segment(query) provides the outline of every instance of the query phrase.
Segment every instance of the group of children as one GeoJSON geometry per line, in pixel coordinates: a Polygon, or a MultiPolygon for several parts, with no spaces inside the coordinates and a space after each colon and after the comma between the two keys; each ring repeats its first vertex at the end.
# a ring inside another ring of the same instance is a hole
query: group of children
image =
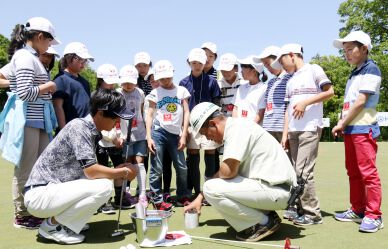
{"type": "MultiPolygon", "coordinates": [[[[127,126],[132,125],[130,162],[138,167],[138,182],[137,199],[125,191],[121,208],[130,208],[137,202],[147,205],[150,200],[158,210],[169,210],[173,207],[170,196],[171,161],[176,171],[176,205],[185,207],[190,201],[194,190],[194,197],[200,193],[200,149],[204,150],[205,167],[204,180],[212,178],[218,170],[222,145],[201,136],[193,136],[189,122],[190,111],[199,103],[210,102],[219,105],[226,116],[252,119],[265,129],[287,150],[297,175],[307,182],[299,202],[284,213],[284,217],[299,225],[322,224],[322,217],[314,183],[314,170],[322,128],[323,103],[334,95],[333,85],[319,65],[304,63],[303,48],[300,44],[287,44],[281,47],[268,46],[258,56],[252,55],[240,60],[231,52],[220,56],[218,70],[212,66],[217,59],[217,45],[206,41],[201,47],[192,49],[186,59],[192,72],[177,84],[173,81],[174,67],[168,60],[159,60],[154,66],[148,53],[142,52],[135,54],[134,65],[125,65],[119,71],[114,65],[104,64],[97,68],[97,89],[117,89],[125,98],[127,107],[136,115],[130,121],[121,119],[112,130],[102,131],[102,136],[96,147],[96,156],[99,164],[108,166],[109,158],[115,167],[123,163],[122,148],[127,135],[127,126]],[[150,195],[146,195],[147,169],[149,173],[150,195]],[[268,82],[264,68],[274,76],[268,82]],[[240,65],[242,77],[237,73],[240,65]],[[150,168],[147,167],[150,153],[150,168]],[[165,186],[162,190],[162,177],[165,186]]],[[[60,63],[61,71],[52,82],[48,72],[53,61],[53,56],[48,66],[38,57],[47,53],[58,54],[49,46],[58,43],[52,24],[46,19],[38,17],[29,20],[26,25],[20,25],[14,30],[13,43],[22,32],[25,38],[12,52],[10,64],[1,69],[1,85],[9,79],[9,98],[0,117],[0,148],[3,157],[16,165],[13,183],[13,196],[15,207],[15,226],[32,228],[39,225],[39,220],[28,214],[23,203],[23,187],[36,160],[49,143],[53,129],[58,127],[57,132],[73,119],[86,116],[89,112],[90,86],[79,74],[93,58],[83,43],[74,42],[67,45],[60,63]]],[[[347,83],[341,118],[333,130],[333,135],[344,135],[346,156],[346,166],[350,183],[350,210],[334,216],[341,221],[361,221],[360,231],[375,232],[383,227],[381,215],[381,185],[376,166],[377,138],[379,130],[376,120],[376,106],[378,102],[381,74],[376,64],[367,57],[372,46],[369,36],[361,31],[354,31],[344,38],[335,40],[334,46],[344,50],[346,60],[355,67],[347,83]]],[[[117,208],[120,204],[122,180],[114,180],[115,196],[112,205],[117,208]]],[[[111,213],[113,209],[109,202],[100,208],[102,212],[111,213]]]]}

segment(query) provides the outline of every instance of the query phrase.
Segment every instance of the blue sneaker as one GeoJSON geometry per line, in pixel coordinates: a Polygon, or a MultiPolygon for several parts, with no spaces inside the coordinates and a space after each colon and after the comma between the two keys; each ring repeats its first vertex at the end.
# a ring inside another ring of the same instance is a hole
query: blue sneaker
{"type": "Polygon", "coordinates": [[[382,218],[380,217],[376,219],[371,218],[367,217],[364,217],[361,224],[359,228],[359,231],[364,232],[372,233],[376,232],[384,227],[384,225],[382,221],[382,218]]]}
{"type": "Polygon", "coordinates": [[[312,218],[308,216],[304,215],[303,215],[293,220],[293,222],[295,225],[299,225],[303,226],[312,225],[322,224],[323,222],[322,218],[318,217],[312,218]]]}
{"type": "Polygon", "coordinates": [[[348,222],[355,222],[360,223],[364,217],[364,214],[359,214],[355,213],[352,209],[348,209],[348,210],[342,213],[339,213],[335,214],[335,219],[339,221],[348,222]]]}

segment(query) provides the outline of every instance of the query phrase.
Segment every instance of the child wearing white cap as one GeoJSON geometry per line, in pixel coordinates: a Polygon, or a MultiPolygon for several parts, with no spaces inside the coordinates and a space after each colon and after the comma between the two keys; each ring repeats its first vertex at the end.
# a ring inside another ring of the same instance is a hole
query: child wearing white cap
{"type": "Polygon", "coordinates": [[[89,113],[90,85],[88,81],[79,74],[87,65],[89,61],[94,61],[94,57],[89,52],[85,45],[80,42],[72,42],[65,46],[63,56],[60,61],[60,72],[56,75],[54,80],[57,86],[57,90],[53,96],[53,102],[58,121],[59,128],[58,128],[57,133],[70,121],[75,118],[86,117],[89,113]]]}
{"type": "Polygon", "coordinates": [[[55,34],[54,28],[50,21],[42,17],[35,17],[28,20],[25,25],[16,25],[12,35],[10,51],[14,53],[11,59],[8,78],[10,83],[10,90],[7,101],[1,114],[0,129],[2,135],[0,139],[0,151],[2,151],[2,157],[15,165],[12,187],[15,219],[14,220],[14,226],[18,228],[27,228],[32,229],[38,227],[42,220],[32,216],[28,212],[24,204],[24,198],[22,192],[25,184],[33,166],[39,156],[47,146],[52,137],[53,129],[57,127],[57,122],[51,100],[51,93],[55,92],[56,88],[56,84],[50,80],[47,71],[39,59],[38,55],[47,51],[50,45],[58,44],[55,34]]]}
{"type": "MultiPolygon", "coordinates": [[[[203,102],[211,102],[219,105],[221,93],[217,81],[204,72],[204,67],[206,63],[207,59],[205,51],[199,48],[195,48],[190,51],[187,60],[191,69],[191,74],[180,81],[179,85],[185,87],[189,92],[191,96],[189,100],[189,107],[191,111],[197,104],[203,102]]],[[[219,147],[220,145],[211,140],[207,140],[205,136],[201,136],[196,138],[189,133],[189,139],[187,147],[187,152],[188,180],[188,187],[191,192],[194,187],[195,196],[200,193],[200,172],[199,168],[200,160],[199,150],[201,149],[205,150],[205,163],[206,167],[205,172],[205,179],[211,178],[216,172],[216,160],[215,149],[219,147]]]]}
{"type": "MultiPolygon", "coordinates": [[[[131,129],[131,140],[129,151],[130,159],[130,163],[136,165],[138,169],[137,179],[139,190],[139,203],[146,207],[148,204],[146,196],[146,172],[144,162],[144,158],[148,156],[145,122],[143,115],[144,109],[144,98],[145,100],[144,92],[136,86],[139,75],[137,69],[132,65],[125,65],[120,70],[120,82],[121,88],[117,89],[125,97],[127,108],[132,111],[135,115],[132,120],[131,129]]],[[[121,119],[120,124],[121,134],[119,138],[121,145],[127,137],[128,127],[129,124],[127,120],[121,119]]],[[[119,185],[115,190],[117,198],[115,198],[115,205],[118,206],[120,201],[119,197],[120,189],[119,185]]],[[[130,197],[129,193],[125,194],[130,197]]],[[[133,203],[135,203],[131,197],[133,203]]]]}
{"type": "Polygon", "coordinates": [[[292,76],[292,74],[288,74],[283,68],[279,69],[275,69],[271,67],[271,63],[277,58],[280,48],[276,46],[269,46],[264,49],[257,57],[253,58],[255,62],[263,64],[272,75],[276,76],[270,80],[267,84],[267,88],[265,94],[265,105],[266,107],[264,115],[263,124],[263,128],[269,132],[279,143],[281,143],[284,126],[284,119],[286,108],[286,104],[284,100],[286,91],[286,86],[288,81],[292,76]]]}
{"type": "Polygon", "coordinates": [[[211,42],[204,42],[201,47],[205,52],[206,54],[207,59],[204,68],[204,72],[210,76],[216,79],[218,78],[217,70],[213,67],[214,63],[217,59],[217,46],[215,43],[211,42]]]}
{"type": "Polygon", "coordinates": [[[189,204],[187,185],[187,168],[183,151],[186,146],[187,133],[189,120],[189,113],[188,100],[190,93],[183,87],[174,85],[173,80],[174,69],[172,64],[166,60],[161,60],[156,63],[154,69],[154,74],[155,80],[159,81],[159,87],[151,91],[150,95],[148,115],[146,121],[148,147],[151,153],[151,165],[149,178],[150,184],[150,188],[153,193],[152,200],[156,209],[168,211],[172,209],[172,204],[167,203],[163,200],[161,183],[163,170],[163,160],[166,149],[173,162],[176,171],[177,201],[178,204],[184,206],[189,204]],[[155,111],[157,115],[153,118],[155,111]]]}
{"type": "Polygon", "coordinates": [[[373,233],[384,227],[381,208],[382,194],[381,181],[376,167],[377,141],[380,131],[376,116],[376,107],[379,100],[381,80],[381,73],[378,67],[374,61],[368,58],[369,52],[372,48],[371,40],[368,34],[361,31],[356,31],[349,33],[345,38],[334,40],[334,46],[344,50],[345,57],[348,63],[355,66],[347,82],[346,87],[342,112],[341,117],[336,126],[332,130],[333,136],[339,136],[343,135],[345,148],[345,161],[350,187],[350,201],[351,207],[345,212],[336,214],[335,218],[340,221],[356,222],[360,222],[359,231],[373,233]]]}
{"type": "Polygon", "coordinates": [[[138,71],[139,75],[137,82],[138,87],[144,92],[145,96],[146,96],[151,92],[152,88],[152,87],[149,81],[150,80],[146,78],[152,66],[152,63],[150,55],[146,52],[139,52],[135,54],[134,59],[134,65],[138,71]]]}
{"type": "Polygon", "coordinates": [[[263,64],[261,63],[255,63],[253,60],[253,56],[249,56],[245,58],[238,60],[240,64],[242,75],[244,79],[248,81],[248,83],[241,85],[238,90],[233,100],[233,104],[234,106],[232,116],[235,117],[239,117],[248,118],[259,124],[262,124],[265,108],[265,98],[266,84],[264,83],[267,79],[267,76],[264,71],[263,64]]]}
{"type": "Polygon", "coordinates": [[[323,114],[323,101],[330,99],[334,94],[333,86],[323,70],[319,65],[303,63],[303,49],[301,45],[297,44],[287,44],[281,47],[279,54],[275,61],[270,66],[275,69],[279,69],[283,68],[289,73],[293,73],[293,77],[287,83],[285,100],[288,104],[285,115],[285,121],[282,142],[284,148],[289,141],[289,146],[292,162],[295,168],[297,176],[302,178],[306,182],[304,191],[297,206],[297,210],[292,208],[285,212],[284,217],[293,220],[294,224],[301,225],[313,225],[322,223],[322,217],[315,189],[314,175],[314,171],[323,124],[322,122],[323,114]]]}

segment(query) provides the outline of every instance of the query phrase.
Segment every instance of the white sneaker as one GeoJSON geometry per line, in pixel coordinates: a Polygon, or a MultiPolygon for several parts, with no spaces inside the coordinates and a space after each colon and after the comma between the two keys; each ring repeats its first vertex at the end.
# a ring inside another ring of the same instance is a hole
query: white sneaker
{"type": "Polygon", "coordinates": [[[85,238],[85,236],[81,234],[71,233],[72,234],[69,233],[59,224],[55,226],[52,226],[47,223],[47,219],[45,219],[40,226],[38,233],[41,236],[47,239],[56,241],[57,243],[64,244],[75,244],[83,242],[85,238]]]}

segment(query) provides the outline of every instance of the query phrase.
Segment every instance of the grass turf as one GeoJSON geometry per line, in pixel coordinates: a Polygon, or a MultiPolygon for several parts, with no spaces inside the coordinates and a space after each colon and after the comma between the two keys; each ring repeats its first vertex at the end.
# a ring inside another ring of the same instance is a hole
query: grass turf
{"type": "MultiPolygon", "coordinates": [[[[344,166],[344,151],[342,143],[320,143],[318,162],[315,169],[317,191],[323,216],[323,224],[305,227],[294,226],[291,222],[284,220],[277,232],[254,245],[203,241],[194,239],[191,245],[178,246],[173,248],[204,248],[211,247],[212,249],[223,248],[275,248],[261,244],[283,245],[286,237],[290,237],[292,245],[298,245],[302,248],[388,248],[387,229],[381,230],[373,234],[358,233],[358,224],[334,221],[333,213],[348,209],[348,180],[344,166]]],[[[0,248],[4,249],[19,248],[39,249],[52,248],[62,248],[63,246],[38,238],[36,230],[17,229],[12,226],[13,218],[13,208],[11,192],[11,187],[13,167],[5,161],[0,158],[0,181],[3,185],[0,189],[0,206],[0,248]]],[[[129,243],[138,246],[135,240],[135,235],[129,215],[134,209],[122,211],[121,225],[125,232],[124,236],[114,238],[109,237],[116,227],[117,215],[110,215],[100,214],[93,216],[90,222],[90,230],[85,233],[86,239],[84,243],[71,246],[71,248],[116,249],[129,243]]],[[[215,210],[211,207],[204,207],[200,219],[200,228],[185,231],[191,235],[212,238],[234,240],[235,233],[215,210]]],[[[377,162],[383,188],[383,197],[388,181],[388,143],[380,143],[377,162]]],[[[182,208],[175,208],[175,212],[169,221],[169,230],[184,230],[184,222],[182,208]]],[[[388,201],[383,198],[382,208],[383,214],[388,213],[388,201]]],[[[132,187],[137,186],[132,182],[132,187]]],[[[280,216],[284,211],[279,211],[280,216]]],[[[174,179],[172,185],[175,186],[174,179]]]]}

